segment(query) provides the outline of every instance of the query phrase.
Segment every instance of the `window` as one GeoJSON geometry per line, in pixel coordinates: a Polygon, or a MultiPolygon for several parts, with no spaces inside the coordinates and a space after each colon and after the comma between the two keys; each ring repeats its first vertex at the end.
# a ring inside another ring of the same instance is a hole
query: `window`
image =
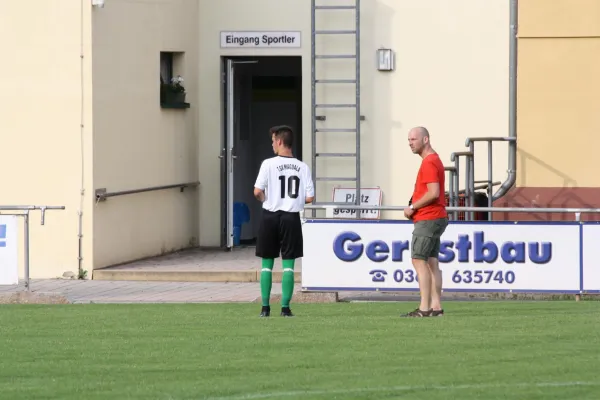
{"type": "Polygon", "coordinates": [[[184,52],[160,52],[160,103],[162,108],[189,108],[190,104],[186,102],[185,78],[181,83],[172,82],[172,79],[178,77],[184,78],[184,52]]]}
{"type": "Polygon", "coordinates": [[[173,76],[173,57],[174,53],[170,52],[160,52],[160,72],[161,84],[168,84],[173,76]]]}

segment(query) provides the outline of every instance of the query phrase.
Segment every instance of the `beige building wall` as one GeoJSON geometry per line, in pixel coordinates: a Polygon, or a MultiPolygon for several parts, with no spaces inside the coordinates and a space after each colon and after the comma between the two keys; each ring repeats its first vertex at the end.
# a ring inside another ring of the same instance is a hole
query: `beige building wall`
{"type": "MultiPolygon", "coordinates": [[[[600,2],[596,0],[520,0],[519,7],[517,130],[518,134],[517,176],[516,188],[498,202],[498,206],[573,207],[600,207],[600,180],[593,158],[594,151],[600,144],[600,115],[599,111],[600,97],[600,2]]],[[[573,220],[573,214],[516,214],[504,213],[503,219],[573,220]]],[[[598,215],[584,214],[582,220],[599,219],[598,215]]]]}
{"type": "MultiPolygon", "coordinates": [[[[105,188],[110,192],[198,181],[198,111],[208,99],[198,101],[197,90],[199,49],[198,40],[198,2],[191,0],[173,0],[154,2],[119,0],[106,2],[105,8],[94,9],[92,14],[93,30],[94,134],[94,188],[105,188]],[[183,53],[174,64],[174,75],[180,74],[184,79],[190,109],[163,109],[160,105],[160,51],[183,53]]],[[[198,242],[198,213],[197,190],[187,189],[182,193],[177,189],[164,190],[114,197],[94,205],[94,267],[99,268],[126,261],[172,251],[198,242]]]]}
{"type": "MultiPolygon", "coordinates": [[[[3,176],[3,204],[46,204],[67,206],[65,211],[48,213],[44,228],[32,217],[31,254],[32,278],[56,277],[68,270],[77,272],[79,256],[90,278],[92,269],[153,255],[194,244],[213,246],[220,245],[220,144],[222,134],[220,57],[242,55],[302,55],[303,83],[303,158],[309,163],[311,154],[310,129],[310,4],[306,2],[223,0],[216,2],[188,0],[141,1],[133,0],[107,1],[104,9],[91,8],[91,2],[36,1],[34,14],[31,0],[5,0],[0,20],[4,48],[14,62],[3,62],[0,71],[7,96],[0,98],[0,134],[10,150],[0,159],[1,167],[14,173],[3,176]],[[220,30],[301,30],[303,47],[289,50],[220,49],[220,30]],[[161,51],[185,52],[174,72],[184,76],[191,109],[162,109],[159,105],[159,55],[161,51]],[[95,203],[94,191],[102,187],[111,192],[200,180],[199,191],[168,190],[109,198],[106,202],[95,203]],[[82,223],[82,246],[79,254],[79,215],[82,223]]],[[[462,151],[467,136],[506,136],[508,127],[508,4],[502,0],[474,0],[417,2],[406,0],[375,0],[361,3],[361,113],[366,119],[362,124],[362,187],[382,186],[385,204],[405,205],[410,196],[419,162],[406,146],[409,128],[422,124],[431,130],[434,145],[448,166],[452,151],[462,151]],[[396,51],[396,71],[382,74],[375,70],[375,50],[383,45],[396,51]]],[[[353,13],[321,11],[318,17],[318,29],[353,29],[353,13]]],[[[353,61],[317,61],[318,78],[353,77],[353,61]]],[[[354,37],[329,37],[317,41],[318,54],[354,52],[354,37]]],[[[354,98],[353,88],[323,87],[317,93],[317,102],[351,102],[354,98]]],[[[353,151],[353,136],[345,138],[333,132],[318,145],[322,151],[353,151]]],[[[324,110],[328,120],[321,127],[353,127],[353,111],[324,110]]],[[[341,160],[318,163],[318,175],[346,175],[354,163],[341,160]]],[[[507,153],[505,146],[494,154],[494,180],[506,179],[507,153]]],[[[484,147],[476,163],[477,180],[487,175],[484,147]]],[[[318,185],[319,200],[331,197],[331,185],[318,185]]]]}
{"type": "Polygon", "coordinates": [[[592,166],[590,158],[582,155],[578,147],[567,145],[573,140],[589,149],[600,147],[600,96],[600,2],[595,0],[555,0],[551,2],[522,0],[520,7],[519,66],[518,129],[519,133],[518,186],[535,187],[600,187],[600,177],[592,166]]]}
{"type": "MultiPolygon", "coordinates": [[[[366,119],[361,126],[362,187],[380,186],[383,190],[383,203],[389,205],[406,205],[412,191],[419,161],[408,149],[407,134],[411,127],[422,124],[430,129],[434,146],[446,164],[450,166],[450,153],[465,150],[464,140],[470,136],[508,136],[509,28],[509,3],[504,0],[439,0],[423,2],[408,0],[372,0],[361,2],[361,113],[366,119]],[[387,47],[396,51],[396,70],[390,74],[376,71],[375,54],[378,47],[387,47]]],[[[199,88],[201,107],[199,111],[200,143],[199,170],[203,188],[200,194],[200,245],[220,245],[219,229],[220,175],[213,171],[219,169],[220,137],[222,130],[219,75],[221,56],[301,55],[303,70],[303,159],[310,163],[311,150],[310,79],[311,8],[309,2],[220,0],[218,6],[211,2],[200,2],[200,73],[199,88]],[[302,32],[302,49],[220,49],[220,30],[274,30],[302,32]]],[[[353,54],[355,37],[328,35],[317,40],[317,54],[353,54]]],[[[341,78],[354,76],[354,62],[345,60],[318,60],[316,78],[341,78]]],[[[317,29],[353,29],[353,11],[318,11],[317,29]]],[[[346,87],[327,85],[317,91],[317,103],[346,103],[354,101],[354,85],[346,87]]],[[[322,152],[350,152],[354,150],[353,134],[324,133],[322,152]]],[[[354,168],[353,160],[320,160],[316,173],[321,176],[349,176],[354,168]]],[[[353,128],[354,110],[325,110],[327,121],[318,125],[325,128],[353,128]]],[[[499,143],[494,153],[494,180],[503,181],[507,176],[508,146],[499,143]]],[[[487,151],[484,143],[476,147],[476,180],[487,178],[487,151]]],[[[331,185],[319,184],[317,200],[331,200],[331,185]]],[[[384,217],[401,218],[399,213],[384,213],[384,217]]]]}
{"type": "MultiPolygon", "coordinates": [[[[83,219],[82,244],[84,269],[89,269],[93,258],[92,215],[93,195],[92,110],[91,39],[90,2],[55,0],[2,0],[0,16],[0,43],[4,56],[0,66],[0,140],[3,150],[0,159],[1,182],[0,205],[45,205],[66,206],[65,211],[47,211],[45,226],[40,226],[40,211],[32,211],[30,223],[30,258],[31,278],[52,278],[60,276],[66,271],[78,272],[79,224],[79,211],[83,219]]],[[[24,277],[23,250],[23,219],[19,233],[19,277],[24,277]]]]}

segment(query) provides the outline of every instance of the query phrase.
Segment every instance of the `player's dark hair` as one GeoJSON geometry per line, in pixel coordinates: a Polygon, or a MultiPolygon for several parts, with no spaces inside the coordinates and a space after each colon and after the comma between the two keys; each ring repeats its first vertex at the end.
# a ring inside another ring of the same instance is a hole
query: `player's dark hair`
{"type": "Polygon", "coordinates": [[[275,126],[270,129],[271,135],[275,135],[276,138],[282,140],[284,146],[291,149],[293,144],[293,132],[292,128],[286,125],[281,125],[279,126],[275,126]]]}

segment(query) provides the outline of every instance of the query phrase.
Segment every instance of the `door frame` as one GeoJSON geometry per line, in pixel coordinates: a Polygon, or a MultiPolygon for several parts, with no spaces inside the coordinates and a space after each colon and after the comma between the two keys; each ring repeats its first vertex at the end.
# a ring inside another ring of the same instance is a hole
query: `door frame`
{"type": "MultiPolygon", "coordinates": [[[[231,250],[233,246],[233,232],[232,228],[234,189],[234,180],[233,171],[229,171],[235,159],[235,148],[230,148],[228,136],[233,133],[233,144],[235,144],[235,126],[230,127],[231,123],[235,123],[235,108],[230,116],[229,113],[230,109],[229,102],[233,107],[237,106],[236,97],[240,94],[235,92],[236,84],[235,80],[237,75],[235,73],[235,64],[257,64],[264,58],[297,58],[300,64],[300,74],[297,79],[298,131],[302,133],[303,105],[302,98],[306,95],[303,90],[302,62],[304,58],[300,55],[292,54],[288,55],[256,56],[221,56],[221,110],[222,132],[220,136],[220,176],[221,180],[220,203],[220,241],[222,249],[231,250]],[[233,63],[233,99],[229,100],[228,73],[228,61],[233,63]],[[233,115],[233,122],[229,121],[233,115]]],[[[298,153],[296,157],[302,161],[303,134],[296,135],[298,153]]]]}

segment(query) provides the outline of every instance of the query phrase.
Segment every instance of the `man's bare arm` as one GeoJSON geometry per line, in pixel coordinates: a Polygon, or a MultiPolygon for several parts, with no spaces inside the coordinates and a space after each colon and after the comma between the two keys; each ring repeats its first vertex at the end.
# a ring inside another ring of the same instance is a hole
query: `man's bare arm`
{"type": "Polygon", "coordinates": [[[254,196],[257,200],[261,202],[261,203],[265,201],[265,194],[263,190],[256,188],[254,188],[254,196]]]}
{"type": "Polygon", "coordinates": [[[428,190],[426,194],[420,199],[412,204],[415,211],[430,204],[437,200],[439,196],[440,192],[440,187],[438,182],[434,182],[432,183],[428,183],[427,186],[428,190]]]}

